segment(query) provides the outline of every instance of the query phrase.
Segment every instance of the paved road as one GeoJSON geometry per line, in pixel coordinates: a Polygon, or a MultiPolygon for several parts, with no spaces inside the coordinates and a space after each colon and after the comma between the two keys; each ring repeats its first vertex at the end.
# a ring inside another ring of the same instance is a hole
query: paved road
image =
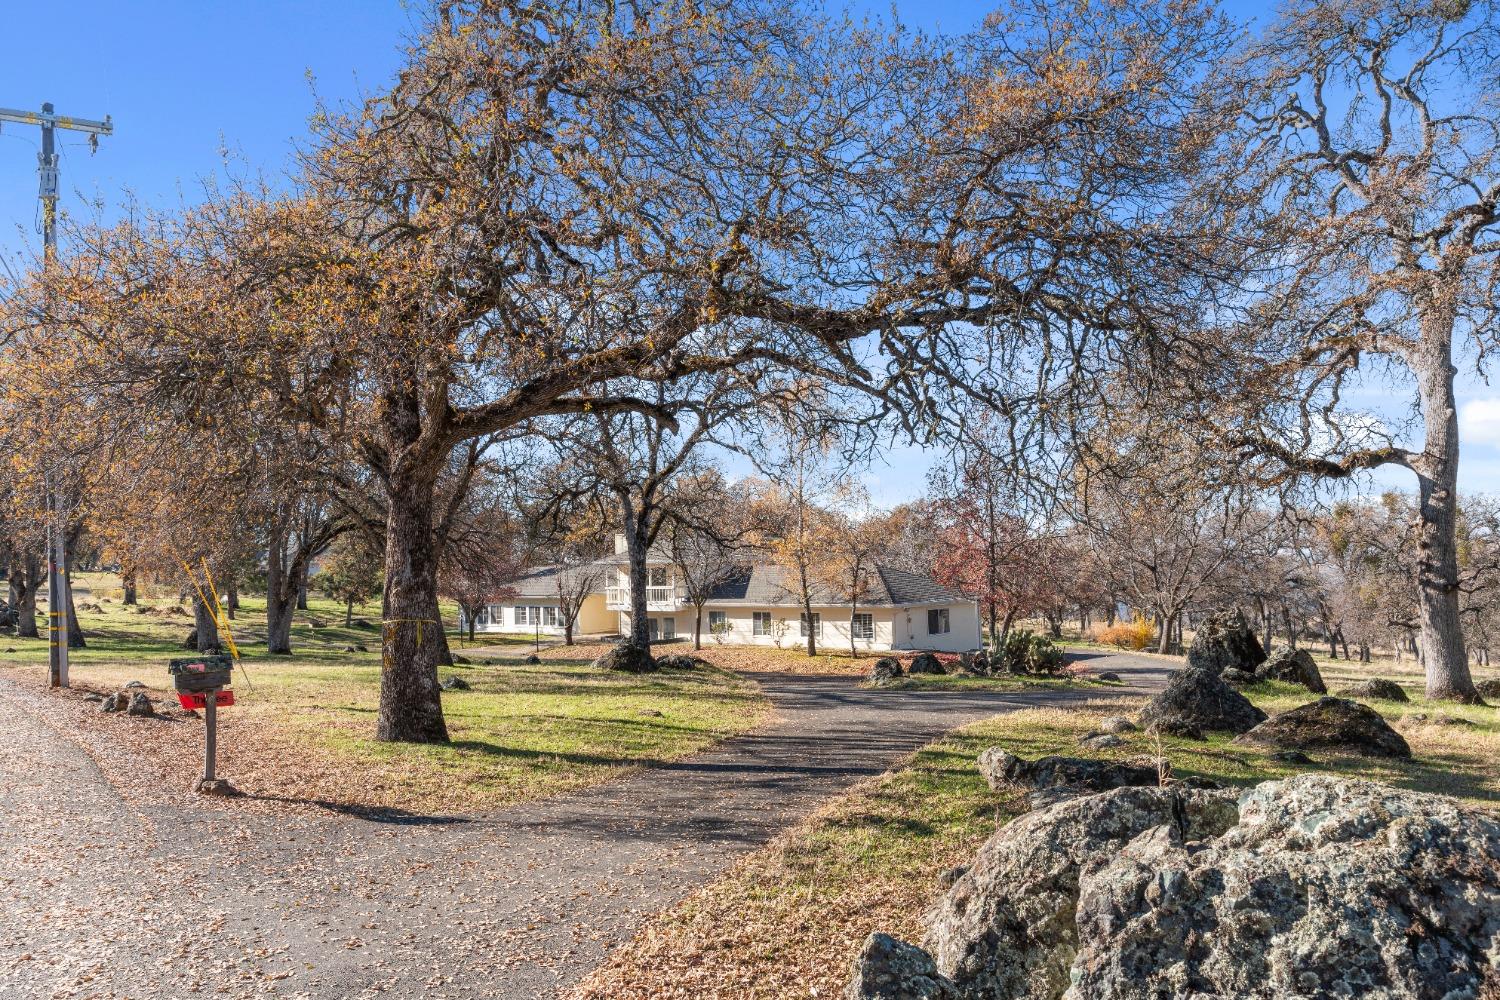
{"type": "MultiPolygon", "coordinates": [[[[136,810],[120,798],[79,745],[38,723],[41,695],[0,684],[0,883],[0,997],[174,997],[198,991],[222,996],[547,998],[582,976],[647,916],[670,904],[824,800],[955,725],[1017,707],[1062,703],[1099,694],[1044,690],[1022,693],[869,691],[840,676],[756,675],[779,710],[773,723],[686,761],[638,773],[619,783],[486,816],[295,817],[274,819],[193,805],[136,810]],[[61,785],[39,779],[44,769],[66,777],[61,785]]],[[[1144,657],[1092,657],[1091,667],[1115,670],[1134,686],[1154,688],[1172,664],[1144,657]]]]}

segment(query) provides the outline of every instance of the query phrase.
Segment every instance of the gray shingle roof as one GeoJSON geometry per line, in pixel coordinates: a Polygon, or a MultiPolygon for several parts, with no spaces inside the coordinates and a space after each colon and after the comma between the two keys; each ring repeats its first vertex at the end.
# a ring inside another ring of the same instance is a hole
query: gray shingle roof
{"type": "MultiPolygon", "coordinates": [[[[711,599],[715,601],[735,601],[749,604],[792,605],[799,603],[798,588],[794,575],[783,567],[767,563],[740,566],[730,578],[716,588],[711,599]]],[[[859,603],[872,606],[898,606],[935,603],[953,603],[966,600],[927,577],[877,565],[868,595],[859,603]]],[[[813,590],[813,604],[821,606],[837,606],[848,603],[841,596],[823,587],[815,586],[813,590]]]]}

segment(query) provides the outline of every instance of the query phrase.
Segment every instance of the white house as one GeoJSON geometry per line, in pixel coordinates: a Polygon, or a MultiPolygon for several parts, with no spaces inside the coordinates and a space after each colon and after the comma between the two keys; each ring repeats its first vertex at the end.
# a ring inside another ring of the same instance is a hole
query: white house
{"type": "MultiPolygon", "coordinates": [[[[868,596],[854,608],[831,593],[815,591],[810,623],[781,567],[762,561],[740,566],[715,588],[703,611],[704,643],[795,647],[803,644],[809,627],[821,646],[847,650],[852,628],[856,647],[873,651],[900,650],[966,651],[981,646],[978,605],[923,576],[876,565],[868,596]]],[[[476,621],[477,632],[561,636],[555,566],[534,570],[516,584],[517,597],[489,607],[476,621]]],[[[680,570],[663,556],[648,558],[647,607],[653,641],[693,635],[695,608],[685,597],[680,570]]],[[[584,602],[574,634],[624,633],[629,632],[630,582],[622,553],[601,563],[603,585],[584,602]]]]}

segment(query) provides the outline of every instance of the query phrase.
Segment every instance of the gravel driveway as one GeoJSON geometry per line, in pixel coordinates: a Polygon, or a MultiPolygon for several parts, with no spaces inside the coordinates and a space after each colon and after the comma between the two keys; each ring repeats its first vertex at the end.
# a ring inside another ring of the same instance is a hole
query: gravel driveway
{"type": "MultiPolygon", "coordinates": [[[[770,724],[685,761],[638,772],[617,783],[484,816],[252,815],[193,802],[135,807],[97,769],[85,745],[47,728],[45,695],[0,682],[0,866],[0,997],[177,997],[194,993],[236,997],[548,997],[580,978],[647,916],[665,907],[838,792],[957,725],[1011,709],[1100,697],[1100,691],[871,691],[847,677],[755,674],[779,710],[770,724]]],[[[1115,670],[1137,689],[1157,687],[1173,663],[1147,657],[1081,653],[1095,670],[1115,670]]]]}

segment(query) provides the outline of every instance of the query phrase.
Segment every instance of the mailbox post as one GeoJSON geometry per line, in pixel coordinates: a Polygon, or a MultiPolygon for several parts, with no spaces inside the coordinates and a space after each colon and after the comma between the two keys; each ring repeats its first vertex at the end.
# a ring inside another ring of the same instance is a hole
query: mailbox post
{"type": "Polygon", "coordinates": [[[169,667],[181,706],[189,710],[203,708],[205,715],[205,757],[202,777],[195,783],[194,790],[207,794],[227,795],[235,793],[229,782],[216,776],[217,722],[217,706],[234,704],[233,690],[227,690],[231,680],[233,663],[232,657],[215,655],[171,660],[169,667]]]}

